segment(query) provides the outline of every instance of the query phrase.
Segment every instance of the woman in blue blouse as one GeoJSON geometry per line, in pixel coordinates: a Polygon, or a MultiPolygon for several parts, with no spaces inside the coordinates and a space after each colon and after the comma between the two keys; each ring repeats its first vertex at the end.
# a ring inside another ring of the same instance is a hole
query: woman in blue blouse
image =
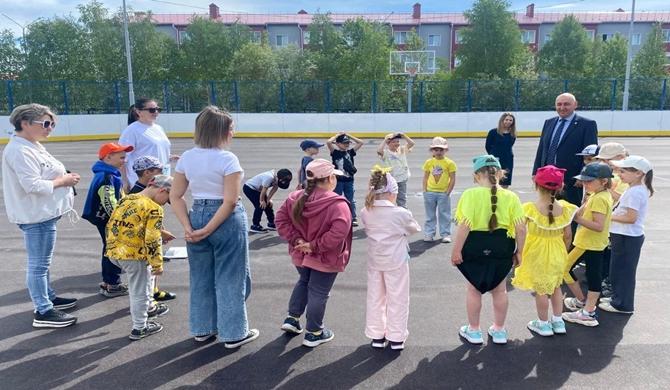
{"type": "Polygon", "coordinates": [[[507,112],[502,114],[499,120],[497,128],[491,129],[487,135],[485,147],[487,153],[498,158],[503,169],[506,173],[506,177],[499,183],[504,189],[511,185],[512,179],[514,161],[514,157],[512,149],[516,139],[516,120],[513,114],[507,112]]]}

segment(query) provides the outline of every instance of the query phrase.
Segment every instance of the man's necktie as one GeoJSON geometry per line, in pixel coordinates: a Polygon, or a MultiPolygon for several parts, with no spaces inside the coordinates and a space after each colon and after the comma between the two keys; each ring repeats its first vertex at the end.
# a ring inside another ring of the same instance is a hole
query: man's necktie
{"type": "Polygon", "coordinates": [[[561,137],[561,134],[567,120],[563,118],[559,120],[559,124],[554,133],[550,143],[548,151],[547,156],[546,164],[550,164],[555,165],[556,161],[556,157],[557,151],[561,137]]]}

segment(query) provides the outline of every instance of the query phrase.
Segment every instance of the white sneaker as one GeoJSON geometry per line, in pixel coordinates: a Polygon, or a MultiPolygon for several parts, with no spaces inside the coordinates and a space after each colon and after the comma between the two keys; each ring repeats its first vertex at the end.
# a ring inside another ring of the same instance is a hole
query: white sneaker
{"type": "Polygon", "coordinates": [[[574,312],[575,311],[582,309],[584,307],[584,303],[578,300],[578,299],[574,297],[564,298],[564,303],[565,307],[574,312]]]}
{"type": "Polygon", "coordinates": [[[431,236],[429,236],[425,235],[423,239],[424,242],[433,242],[434,240],[435,239],[431,236]]]}
{"type": "Polygon", "coordinates": [[[444,243],[451,243],[452,241],[450,236],[444,236],[443,238],[442,236],[441,242],[444,243]]]}
{"type": "Polygon", "coordinates": [[[601,309],[608,312],[623,314],[633,314],[633,311],[626,311],[620,310],[616,308],[611,305],[611,302],[602,302],[597,306],[601,309]]]}

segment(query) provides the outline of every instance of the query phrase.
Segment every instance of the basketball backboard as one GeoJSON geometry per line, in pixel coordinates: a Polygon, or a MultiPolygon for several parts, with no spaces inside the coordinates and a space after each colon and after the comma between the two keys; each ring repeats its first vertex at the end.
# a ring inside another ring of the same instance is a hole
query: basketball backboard
{"type": "Polygon", "coordinates": [[[413,76],[417,74],[434,74],[436,70],[435,59],[435,51],[425,50],[427,51],[394,51],[390,52],[389,71],[389,75],[406,75],[413,76]]]}

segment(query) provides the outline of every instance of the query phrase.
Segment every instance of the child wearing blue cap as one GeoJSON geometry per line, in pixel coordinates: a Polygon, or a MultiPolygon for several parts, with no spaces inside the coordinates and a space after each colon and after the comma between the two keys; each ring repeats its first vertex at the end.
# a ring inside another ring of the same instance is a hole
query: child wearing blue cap
{"type": "Polygon", "coordinates": [[[451,263],[457,267],[467,280],[466,304],[468,323],[459,329],[459,335],[472,344],[483,344],[483,339],[480,327],[481,300],[484,293],[491,292],[493,305],[494,324],[487,330],[494,344],[507,344],[507,332],[504,327],[508,305],[505,279],[511,268],[521,264],[522,253],[518,248],[524,248],[526,232],[524,211],[518,196],[513,192],[499,186],[504,174],[498,159],[490,154],[473,158],[474,179],[477,186],[464,191],[458,203],[456,214],[457,226],[451,256],[451,263]]]}
{"type": "Polygon", "coordinates": [[[305,169],[308,164],[313,161],[315,157],[319,153],[319,149],[325,145],[312,140],[307,139],[300,142],[300,148],[303,150],[304,154],[301,161],[299,172],[298,183],[296,190],[300,190],[306,188],[306,184],[307,178],[306,179],[305,169]]]}

